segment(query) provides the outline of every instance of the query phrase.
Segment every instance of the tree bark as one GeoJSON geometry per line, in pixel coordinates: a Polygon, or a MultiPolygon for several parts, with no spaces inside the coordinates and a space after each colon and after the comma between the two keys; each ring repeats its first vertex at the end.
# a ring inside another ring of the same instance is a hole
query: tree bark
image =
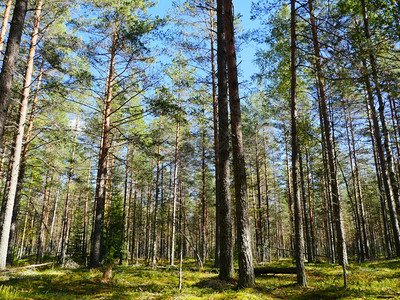
{"type": "MultiPolygon", "coordinates": [[[[21,200],[23,184],[25,176],[26,169],[26,165],[28,157],[29,146],[31,141],[31,133],[33,128],[36,109],[40,87],[41,82],[43,74],[44,60],[42,60],[40,72],[37,81],[36,89],[34,98],[32,104],[30,116],[26,133],[25,138],[24,148],[23,148],[18,179],[15,197],[15,201],[13,211],[13,215],[11,225],[8,252],[9,252],[8,259],[12,259],[13,248],[15,244],[16,235],[18,223],[19,207],[20,200],[21,200]]],[[[10,260],[11,265],[13,260],[10,260]]]]}
{"type": "MultiPolygon", "coordinates": [[[[163,216],[165,213],[166,206],[164,194],[164,163],[161,164],[161,165],[160,194],[160,210],[161,210],[160,214],[163,216]]],[[[167,220],[163,219],[161,222],[161,233],[160,237],[159,256],[161,260],[165,255],[165,246],[166,242],[165,233],[166,233],[165,224],[167,220]]]]}
{"type": "Polygon", "coordinates": [[[362,234],[363,238],[365,253],[366,259],[371,259],[370,246],[367,234],[367,223],[366,216],[364,206],[364,201],[362,191],[361,183],[358,160],[355,144],[354,130],[351,115],[349,115],[349,122],[351,137],[352,150],[354,162],[355,176],[357,191],[358,198],[360,210],[360,214],[362,234]]]}
{"type": "Polygon", "coordinates": [[[310,162],[308,150],[307,148],[305,152],[306,158],[307,175],[308,197],[308,208],[310,220],[310,229],[311,233],[312,247],[313,256],[318,262],[318,244],[314,218],[314,208],[311,190],[311,173],[310,162]]]}
{"type": "Polygon", "coordinates": [[[290,167],[289,158],[288,141],[286,133],[285,136],[285,148],[286,160],[287,184],[287,192],[288,202],[289,214],[290,222],[289,220],[290,226],[290,232],[289,236],[290,242],[290,248],[293,252],[294,246],[294,242],[293,233],[295,232],[294,225],[293,205],[292,188],[291,174],[290,167]]]}
{"type": "Polygon", "coordinates": [[[323,201],[325,206],[326,216],[327,237],[328,255],[328,259],[333,263],[337,262],[336,261],[335,233],[334,224],[332,213],[333,209],[332,210],[331,191],[331,186],[329,178],[329,166],[327,157],[326,144],[326,139],[325,137],[322,113],[320,101],[319,102],[319,114],[321,134],[322,157],[324,169],[324,173],[322,177],[323,195],[323,201]]]}
{"type": "Polygon", "coordinates": [[[276,179],[276,175],[275,172],[273,176],[273,180],[274,208],[275,237],[276,259],[277,260],[279,260],[281,251],[279,250],[282,248],[280,244],[280,233],[279,220],[278,203],[277,190],[276,179]]]}
{"type": "MultiPolygon", "coordinates": [[[[46,230],[49,234],[50,232],[50,231],[48,227],[48,221],[50,213],[50,204],[52,196],[52,192],[53,190],[52,188],[54,180],[54,176],[51,176],[51,179],[49,183],[49,187],[47,203],[45,213],[45,222],[46,230]]],[[[46,244],[46,236],[47,236],[50,234],[46,235],[45,233],[43,241],[43,249],[46,247],[44,247],[46,244]]]]}
{"type": "Polygon", "coordinates": [[[205,130],[203,127],[201,147],[202,149],[202,178],[201,201],[201,252],[201,260],[204,262],[206,258],[207,254],[207,238],[206,234],[207,220],[207,210],[206,187],[206,164],[205,159],[206,161],[205,152],[205,130]]]}
{"type": "Polygon", "coordinates": [[[255,251],[256,256],[255,258],[257,265],[260,261],[260,254],[258,246],[261,244],[259,240],[260,240],[260,230],[258,226],[258,217],[256,201],[255,196],[254,188],[253,171],[251,164],[250,167],[250,187],[247,188],[251,191],[251,200],[253,207],[253,215],[255,234],[255,240],[256,244],[255,251]]]}
{"type": "Polygon", "coordinates": [[[5,135],[2,152],[0,164],[0,187],[4,177],[4,167],[5,159],[7,152],[8,148],[8,144],[9,136],[7,135],[5,135]]]}
{"type": "MultiPolygon", "coordinates": [[[[219,155],[218,151],[219,147],[218,126],[218,110],[217,87],[216,74],[215,53],[214,42],[215,44],[214,12],[211,8],[209,11],[210,17],[210,44],[211,66],[212,89],[213,109],[213,122],[214,144],[214,153],[215,159],[214,163],[215,171],[215,186],[216,208],[215,247],[215,254],[214,267],[219,267],[220,259],[219,260],[220,243],[219,226],[220,228],[219,219],[219,194],[220,196],[219,188],[220,184],[219,179],[219,155]]],[[[213,5],[214,3],[215,0],[213,0],[213,5]]]]}
{"type": "MultiPolygon", "coordinates": [[[[393,129],[394,135],[397,154],[397,159],[396,163],[397,167],[397,178],[399,181],[400,171],[400,151],[399,132],[400,132],[399,119],[397,108],[395,102],[395,101],[390,93],[390,91],[385,91],[388,93],[388,97],[390,109],[391,115],[390,113],[393,129]]],[[[391,86],[389,84],[389,83],[387,85],[391,86]]]]}
{"type": "Polygon", "coordinates": [[[375,106],[374,97],[373,97],[371,84],[368,77],[366,69],[366,62],[367,61],[363,60],[363,71],[365,87],[367,92],[367,96],[369,108],[367,107],[370,116],[372,120],[373,129],[376,146],[377,153],[379,158],[379,164],[381,172],[382,180],[386,196],[390,217],[393,233],[394,242],[396,251],[396,256],[400,257],[400,229],[398,220],[396,212],[396,206],[393,200],[394,200],[393,192],[391,182],[391,178],[389,175],[390,171],[388,169],[389,162],[387,157],[385,158],[384,150],[382,142],[381,135],[378,118],[375,106]]]}
{"type": "MultiPolygon", "coordinates": [[[[108,161],[108,169],[105,186],[105,211],[107,212],[106,221],[105,232],[104,255],[103,259],[104,264],[107,264],[108,260],[109,247],[109,243],[113,236],[113,232],[110,225],[111,223],[112,201],[112,190],[113,184],[112,184],[114,169],[114,156],[110,155],[112,157],[108,161]]],[[[111,149],[114,145],[114,139],[111,142],[111,149]]]]}
{"type": "Polygon", "coordinates": [[[219,184],[218,206],[219,210],[218,218],[219,222],[220,253],[219,257],[220,261],[220,265],[219,278],[223,280],[228,280],[232,278],[234,274],[233,262],[232,229],[231,201],[230,186],[229,151],[229,118],[228,109],[227,86],[227,60],[226,37],[224,19],[225,15],[224,10],[224,0],[217,0],[217,41],[218,47],[217,52],[218,74],[218,122],[219,132],[218,134],[219,146],[218,150],[219,164],[218,168],[219,174],[218,180],[219,184]]]}
{"type": "MultiPolygon", "coordinates": [[[[372,92],[371,85],[369,81],[369,78],[365,77],[365,83],[367,91],[367,95],[369,107],[369,114],[372,120],[373,124],[373,128],[375,141],[376,145],[376,149],[378,153],[381,171],[382,180],[385,191],[387,203],[389,208],[390,219],[392,226],[394,242],[396,250],[396,256],[400,256],[400,229],[398,220],[396,212],[395,204],[393,201],[393,194],[392,187],[390,183],[390,177],[388,176],[387,161],[385,158],[382,142],[381,135],[379,128],[378,118],[376,112],[374,98],[372,92]]],[[[364,60],[364,71],[366,64],[364,60]]],[[[363,75],[366,76],[366,73],[363,75]]]]}
{"type": "MultiPolygon", "coordinates": [[[[48,195],[49,187],[50,171],[52,166],[51,165],[51,156],[47,164],[48,165],[47,170],[45,182],[45,188],[43,198],[42,210],[41,215],[40,222],[40,226],[36,256],[36,262],[37,264],[41,263],[41,262],[43,255],[44,242],[45,230],[46,223],[45,220],[45,214],[48,204],[47,199],[48,201],[47,193],[48,195]]],[[[52,148],[51,151],[52,153],[52,148]]]]}
{"type": "MultiPolygon", "coordinates": [[[[25,238],[27,229],[28,219],[29,217],[30,199],[31,201],[30,196],[29,196],[26,202],[25,211],[25,215],[23,225],[24,223],[23,230],[21,240],[17,256],[17,259],[20,259],[22,256],[24,252],[25,242],[25,238]]],[[[32,177],[30,182],[29,195],[31,195],[32,189],[33,177],[32,177]]]]}
{"type": "MultiPolygon", "coordinates": [[[[386,156],[387,170],[390,182],[392,189],[393,197],[397,213],[397,218],[400,219],[400,201],[399,186],[397,178],[395,172],[394,167],[393,156],[391,146],[391,141],[389,131],[387,127],[385,113],[385,107],[382,94],[380,82],[378,75],[378,69],[376,59],[374,54],[372,51],[371,38],[369,26],[368,16],[366,4],[365,0],[361,0],[363,19],[365,36],[367,40],[369,58],[371,67],[373,81],[374,81],[375,90],[379,105],[378,111],[382,129],[382,133],[384,138],[384,147],[386,152],[386,156]]],[[[398,256],[400,255],[399,251],[396,250],[398,256]]]]}
{"type": "Polygon", "coordinates": [[[126,239],[126,243],[125,241],[126,247],[126,263],[128,266],[129,262],[129,251],[133,252],[133,249],[129,246],[131,246],[131,238],[132,238],[131,234],[131,230],[130,226],[131,226],[132,205],[133,184],[133,171],[134,173],[133,161],[132,164],[130,172],[129,186],[128,203],[128,213],[126,223],[126,235],[125,233],[126,239]]]}
{"type": "Polygon", "coordinates": [[[10,14],[11,7],[12,3],[12,0],[7,0],[6,5],[3,16],[3,20],[1,29],[0,34],[0,52],[2,52],[5,39],[6,31],[7,31],[8,21],[10,14]]]}
{"type": "Polygon", "coordinates": [[[64,204],[63,214],[61,242],[61,252],[60,261],[63,266],[65,263],[67,247],[68,240],[67,239],[68,235],[68,231],[69,223],[68,225],[69,217],[70,201],[70,197],[72,181],[74,170],[74,164],[76,148],[77,136],[78,132],[79,116],[79,112],[76,117],[76,121],[73,148],[72,146],[71,160],[68,172],[68,178],[66,196],[64,204]]]}
{"type": "MultiPolygon", "coordinates": [[[[178,176],[179,154],[179,148],[180,128],[180,124],[179,120],[177,120],[176,129],[175,149],[174,162],[174,173],[173,188],[172,211],[171,233],[170,252],[170,265],[174,267],[175,251],[175,242],[176,222],[176,216],[177,198],[178,194],[177,193],[178,176]]],[[[180,103],[178,105],[180,108],[180,103]]]]}
{"type": "Polygon", "coordinates": [[[54,246],[54,228],[56,224],[56,220],[57,212],[59,197],[59,191],[56,191],[55,200],[52,219],[50,232],[49,237],[49,248],[48,252],[51,253],[52,253],[54,246]]]}
{"type": "MultiPolygon", "coordinates": [[[[380,167],[381,165],[379,160],[380,160],[377,149],[377,142],[375,141],[374,128],[371,118],[371,114],[370,109],[368,103],[367,99],[367,113],[369,125],[369,135],[370,135],[373,148],[374,161],[375,169],[378,185],[379,196],[380,200],[382,215],[383,228],[385,240],[385,249],[387,258],[392,258],[392,242],[390,236],[390,232],[388,218],[387,216],[386,203],[384,195],[386,188],[383,188],[382,175],[380,167]]],[[[396,226],[395,225],[392,221],[392,225],[396,226]]]]}
{"type": "MultiPolygon", "coordinates": [[[[137,194],[137,186],[135,182],[134,193],[133,208],[132,217],[133,221],[132,224],[131,243],[131,264],[133,264],[134,258],[136,251],[136,242],[137,238],[136,229],[136,223],[138,206],[137,199],[138,201],[137,194]]],[[[133,178],[131,178],[131,187],[133,184],[133,178]]]]}
{"type": "MultiPolygon", "coordinates": [[[[71,210],[69,215],[69,219],[67,223],[67,237],[66,235],[67,247],[69,242],[71,234],[73,222],[77,217],[75,214],[75,212],[77,208],[78,199],[80,199],[80,195],[82,194],[77,195],[77,192],[74,192],[71,199],[71,210]]],[[[70,248],[66,247],[65,249],[66,253],[71,252],[70,248]]]]}
{"type": "Polygon", "coordinates": [[[301,151],[298,148],[298,157],[300,172],[301,193],[301,199],[303,206],[303,218],[304,216],[303,222],[306,236],[307,254],[307,259],[309,263],[313,262],[312,242],[311,237],[311,233],[309,219],[309,213],[306,195],[305,182],[304,175],[304,171],[302,155],[301,151]]]}
{"type": "Polygon", "coordinates": [[[263,262],[265,260],[264,245],[264,241],[263,237],[264,237],[263,227],[264,229],[263,222],[264,211],[262,205],[261,185],[260,164],[259,158],[258,131],[256,126],[255,146],[256,148],[256,173],[257,195],[257,203],[258,223],[257,225],[259,229],[259,243],[257,246],[259,254],[259,260],[263,262]]]}
{"type": "Polygon", "coordinates": [[[315,61],[317,73],[317,77],[320,99],[320,105],[323,121],[323,125],[325,133],[328,156],[329,169],[330,173],[331,192],[335,219],[337,238],[337,246],[339,262],[343,266],[344,286],[347,287],[346,265],[348,264],[346,244],[345,231],[340,198],[339,191],[337,171],[336,154],[334,142],[332,134],[326,98],[324,81],[322,73],[322,68],[320,51],[317,30],[313,8],[313,0],[308,0],[308,4],[310,13],[310,17],[314,49],[315,61]]]}
{"type": "MultiPolygon", "coordinates": [[[[88,245],[87,238],[88,226],[89,222],[88,213],[88,207],[90,192],[90,184],[91,170],[92,162],[90,159],[89,166],[87,180],[86,192],[84,208],[83,220],[83,224],[82,245],[82,257],[84,260],[86,266],[87,260],[87,243],[88,245]]],[[[91,157],[91,150],[89,153],[89,157],[91,157]]]]}
{"type": "Polygon", "coordinates": [[[238,76],[236,56],[236,49],[234,31],[233,5],[231,0],[225,0],[224,4],[226,37],[227,59],[229,87],[229,100],[231,116],[232,149],[233,157],[234,176],[235,188],[236,213],[237,225],[237,242],[239,269],[239,279],[238,286],[242,288],[255,286],[255,281],[252,252],[251,247],[251,238],[249,222],[249,214],[246,175],[242,131],[242,126],[240,102],[238,76]]]}
{"type": "Polygon", "coordinates": [[[297,73],[296,75],[297,68],[296,23],[296,0],[291,0],[291,121],[292,153],[292,173],[293,195],[295,229],[295,255],[297,275],[297,283],[301,286],[307,286],[307,281],[304,263],[304,246],[303,227],[303,223],[299,185],[298,170],[299,152],[298,131],[297,127],[298,122],[297,103],[297,73]]]}
{"type": "MultiPolygon", "coordinates": [[[[127,220],[127,209],[128,196],[129,174],[129,154],[130,152],[129,145],[128,143],[125,165],[125,173],[124,192],[123,213],[123,224],[121,236],[121,248],[119,258],[119,265],[122,265],[123,260],[124,252],[127,249],[124,244],[125,244],[127,239],[125,238],[127,231],[127,225],[129,222],[129,220],[127,220]]],[[[126,256],[128,256],[127,250],[126,252],[126,256]]],[[[129,208],[129,203],[128,206],[129,208]]]]}
{"type": "Polygon", "coordinates": [[[105,101],[104,99],[102,136],[99,154],[99,161],[96,185],[97,183],[95,201],[96,204],[92,236],[92,240],[90,258],[90,267],[95,268],[100,266],[102,257],[102,245],[104,222],[104,216],[106,193],[106,186],[108,169],[108,165],[110,145],[111,117],[111,105],[113,98],[114,72],[118,38],[116,32],[113,33],[110,57],[110,62],[109,66],[105,101]]]}
{"type": "MultiPolygon", "coordinates": [[[[16,0],[8,40],[5,54],[0,75],[0,144],[2,140],[4,132],[4,127],[6,122],[8,107],[9,107],[14,74],[16,69],[16,65],[18,58],[22,34],[27,10],[28,0],[16,0]]],[[[1,262],[0,267],[1,269],[1,262]]]]}
{"type": "Polygon", "coordinates": [[[3,225],[5,217],[7,202],[9,191],[11,180],[12,168],[13,164],[12,163],[14,159],[16,146],[16,142],[18,134],[16,130],[13,135],[13,139],[11,147],[10,155],[8,163],[6,177],[3,190],[2,201],[0,215],[0,230],[3,225]]]}
{"type": "Polygon", "coordinates": [[[154,208],[153,215],[154,213],[153,220],[152,245],[152,256],[151,263],[153,266],[156,265],[157,261],[157,248],[158,246],[157,241],[157,237],[158,215],[159,200],[160,188],[160,163],[161,151],[162,151],[161,147],[162,121],[160,117],[159,132],[160,136],[158,142],[157,152],[156,167],[156,174],[155,191],[154,208]]]}
{"type": "MultiPolygon", "coordinates": [[[[4,269],[6,265],[6,259],[9,240],[12,217],[20,167],[22,147],[24,134],[25,124],[27,114],[28,102],[34,64],[34,58],[38,36],[41,10],[43,1],[39,0],[37,4],[34,21],[34,28],[31,37],[31,41],[28,58],[20,104],[19,119],[14,156],[12,163],[11,177],[10,184],[4,216],[5,216],[0,240],[0,269],[4,269]]],[[[4,126],[7,110],[3,105],[6,98],[3,98],[3,93],[8,95],[9,100],[10,91],[4,90],[3,87],[3,74],[4,66],[9,63],[6,61],[11,58],[7,56],[9,45],[7,45],[6,56],[3,62],[3,68],[0,77],[0,139],[1,141],[4,130],[4,126]]],[[[25,18],[26,10],[26,4],[21,3],[21,7],[18,8],[22,10],[25,18]]],[[[14,21],[15,14],[18,13],[17,9],[18,2],[25,2],[17,0],[13,18],[14,21]]],[[[12,79],[8,82],[11,90],[12,79]]],[[[10,30],[9,42],[12,35],[10,30]]],[[[24,23],[22,19],[22,28],[24,23]]]]}
{"type": "MultiPolygon", "coordinates": [[[[358,243],[359,253],[359,259],[362,263],[365,259],[365,252],[362,232],[361,231],[361,222],[360,215],[359,202],[356,184],[356,178],[353,160],[353,153],[352,155],[353,150],[351,144],[351,140],[349,126],[349,118],[347,115],[347,111],[345,105],[343,104],[345,120],[345,124],[347,137],[349,156],[351,173],[352,177],[353,189],[354,201],[351,201],[354,205],[355,224],[357,234],[356,239],[358,243]]],[[[351,193],[348,187],[349,198],[351,198],[351,193]]]]}
{"type": "MultiPolygon", "coordinates": [[[[183,265],[182,267],[183,261],[183,239],[184,234],[182,230],[182,226],[183,212],[182,213],[183,207],[182,202],[181,202],[179,206],[179,289],[180,293],[182,292],[183,272],[183,265]]],[[[182,196],[181,198],[180,196],[180,201],[182,201],[182,196]]]]}
{"type": "Polygon", "coordinates": [[[265,187],[265,194],[266,214],[266,227],[267,243],[268,257],[268,261],[271,262],[272,256],[271,242],[270,231],[270,214],[269,193],[269,181],[268,176],[269,178],[268,170],[267,149],[267,145],[265,136],[265,132],[263,133],[264,151],[264,167],[265,187]]]}

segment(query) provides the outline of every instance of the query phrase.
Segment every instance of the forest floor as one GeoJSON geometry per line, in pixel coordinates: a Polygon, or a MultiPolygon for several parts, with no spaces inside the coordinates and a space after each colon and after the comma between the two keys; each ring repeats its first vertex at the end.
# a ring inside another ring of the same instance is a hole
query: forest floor
{"type": "MultiPolygon", "coordinates": [[[[342,270],[340,266],[333,266],[325,263],[307,264],[308,288],[301,288],[296,285],[296,275],[277,275],[261,276],[256,278],[256,287],[237,291],[235,281],[229,282],[220,281],[215,269],[208,265],[201,271],[197,269],[193,261],[185,261],[183,271],[183,287],[181,293],[178,288],[179,276],[179,269],[163,266],[154,269],[143,265],[135,266],[114,266],[112,279],[105,283],[102,279],[103,273],[102,269],[89,270],[84,268],[67,269],[59,268],[51,268],[43,270],[35,270],[29,269],[12,272],[0,273],[0,299],[382,299],[400,299],[400,259],[394,260],[382,260],[358,264],[351,264],[348,268],[348,289],[343,289],[342,270]]],[[[292,265],[288,260],[267,265],[277,267],[286,267],[292,265]]]]}

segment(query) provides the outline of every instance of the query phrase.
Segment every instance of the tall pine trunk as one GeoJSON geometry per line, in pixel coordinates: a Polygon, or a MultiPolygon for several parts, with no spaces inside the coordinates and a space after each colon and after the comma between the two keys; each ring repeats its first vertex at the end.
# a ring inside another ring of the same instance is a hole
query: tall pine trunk
{"type": "MultiPolygon", "coordinates": [[[[377,149],[377,144],[375,140],[374,129],[371,118],[371,114],[370,109],[367,102],[367,111],[369,127],[369,135],[370,135],[373,148],[373,151],[375,170],[378,184],[378,188],[381,207],[383,228],[383,231],[385,239],[385,244],[384,246],[387,258],[392,258],[392,242],[390,236],[390,230],[388,218],[387,213],[386,203],[384,195],[384,189],[382,179],[382,175],[379,162],[380,160],[377,149]]],[[[392,221],[392,225],[395,226],[395,225],[392,221]]]]}
{"type": "MultiPolygon", "coordinates": [[[[215,178],[215,188],[216,208],[215,231],[215,254],[214,267],[219,267],[220,260],[219,257],[220,246],[219,223],[219,194],[220,196],[219,188],[220,184],[219,179],[219,156],[218,151],[219,147],[218,126],[218,109],[217,86],[216,70],[215,55],[215,34],[214,17],[215,13],[213,9],[209,9],[210,19],[210,50],[211,68],[212,88],[213,110],[213,123],[214,145],[214,152],[215,160],[214,158],[215,178]]],[[[214,3],[215,5],[215,0],[212,1],[214,7],[214,3]]]]}
{"type": "Polygon", "coordinates": [[[383,185],[389,210],[391,225],[392,225],[393,235],[396,252],[396,256],[400,257],[400,230],[398,218],[396,212],[396,206],[394,200],[393,192],[391,183],[391,179],[389,175],[388,165],[390,165],[389,159],[385,157],[384,148],[382,142],[381,133],[372,90],[371,84],[369,78],[367,74],[366,61],[362,60],[363,68],[364,81],[367,94],[369,115],[372,120],[373,130],[375,143],[379,161],[375,162],[379,164],[382,178],[383,185]]]}
{"type": "Polygon", "coordinates": [[[24,148],[23,148],[18,179],[15,197],[15,201],[13,210],[13,214],[10,232],[8,256],[9,261],[12,263],[11,258],[12,260],[13,254],[13,248],[15,244],[17,230],[19,209],[19,205],[21,198],[22,194],[22,190],[25,176],[27,160],[28,158],[29,147],[31,140],[31,135],[34,123],[36,108],[38,101],[38,97],[40,89],[40,86],[43,74],[44,60],[42,59],[41,69],[38,77],[37,82],[35,94],[32,104],[30,116],[26,133],[25,138],[24,148]]]}
{"type": "Polygon", "coordinates": [[[369,259],[371,258],[370,247],[369,240],[367,234],[367,223],[365,211],[364,206],[364,200],[362,192],[358,158],[355,146],[355,142],[354,129],[352,119],[349,114],[349,122],[351,137],[352,151],[354,162],[355,176],[357,191],[358,198],[360,210],[360,214],[362,233],[366,258],[369,259]]]}
{"type": "Polygon", "coordinates": [[[237,241],[239,272],[239,279],[238,286],[242,288],[247,287],[251,287],[255,285],[255,281],[252,252],[251,247],[251,235],[250,230],[248,201],[245,162],[242,132],[242,126],[240,102],[238,76],[234,30],[233,6],[231,0],[225,0],[224,4],[226,37],[227,59],[229,87],[229,99],[231,118],[232,148],[235,189],[236,212],[237,230],[237,241]]]}
{"type": "MultiPolygon", "coordinates": [[[[27,10],[28,0],[16,0],[9,34],[4,58],[0,75],[0,145],[3,138],[5,122],[6,123],[8,107],[9,107],[14,74],[15,74],[21,40],[24,26],[25,18],[27,10]]],[[[0,268],[2,267],[0,263],[0,268]]]]}
{"type": "MultiPolygon", "coordinates": [[[[345,106],[343,103],[344,109],[345,123],[349,154],[350,166],[351,173],[352,177],[352,182],[354,201],[351,200],[351,196],[349,195],[350,200],[354,208],[354,213],[356,232],[357,232],[356,237],[358,245],[359,253],[359,259],[362,263],[365,259],[365,252],[364,245],[363,236],[361,232],[361,222],[360,215],[359,202],[356,184],[356,178],[353,159],[353,150],[351,144],[351,140],[349,128],[349,118],[347,115],[347,111],[345,106]]],[[[349,187],[348,189],[348,193],[351,194],[349,187]]]]}
{"type": "Polygon", "coordinates": [[[297,122],[298,124],[297,105],[297,73],[296,75],[297,67],[296,24],[296,0],[291,0],[291,121],[292,153],[292,173],[293,195],[294,212],[295,234],[295,255],[297,275],[297,283],[301,286],[307,286],[307,281],[304,263],[304,247],[303,226],[303,222],[301,205],[298,168],[299,154],[299,148],[297,122]]]}
{"type": "MultiPolygon", "coordinates": [[[[34,27],[31,36],[31,41],[28,58],[20,104],[18,128],[15,144],[15,149],[12,164],[10,184],[4,216],[4,222],[2,228],[0,242],[0,269],[4,269],[6,265],[7,250],[9,242],[10,231],[17,187],[21,158],[23,141],[30,89],[34,64],[34,59],[38,35],[41,10],[43,1],[39,0],[37,4],[34,21],[34,27]]],[[[9,46],[7,44],[6,57],[3,63],[3,68],[0,77],[0,106],[2,106],[0,110],[0,141],[4,130],[3,126],[5,121],[7,108],[3,106],[3,93],[9,95],[10,91],[4,90],[2,84],[4,67],[7,63],[6,61],[11,58],[7,56],[9,46]]],[[[20,7],[21,9],[25,8],[24,17],[26,12],[26,3],[20,7]]],[[[13,21],[15,17],[17,6],[14,11],[13,21]]],[[[10,30],[9,42],[12,35],[10,30]]],[[[9,83],[11,88],[12,77],[9,83]]],[[[16,5],[21,1],[17,1],[16,5]]],[[[22,21],[22,28],[23,26],[23,19],[22,21]]]]}
{"type": "Polygon", "coordinates": [[[343,267],[344,282],[345,288],[347,285],[346,265],[348,264],[346,244],[345,231],[340,197],[339,192],[337,169],[336,154],[334,140],[332,134],[328,109],[321,61],[320,48],[317,30],[313,8],[313,0],[308,0],[313,41],[318,86],[319,92],[320,106],[323,122],[323,126],[325,134],[328,158],[329,170],[330,174],[329,175],[333,208],[337,237],[337,246],[339,262],[343,267]]]}
{"type": "Polygon", "coordinates": [[[102,258],[102,246],[104,222],[104,217],[106,194],[106,189],[110,143],[111,119],[111,105],[113,98],[114,72],[115,66],[117,41],[118,43],[117,33],[114,31],[112,39],[112,44],[111,48],[106,91],[106,96],[104,101],[103,114],[102,139],[100,144],[99,157],[98,170],[96,183],[95,206],[94,222],[93,226],[90,259],[90,267],[93,268],[100,266],[102,258]]]}
{"type": "MultiPolygon", "coordinates": [[[[103,255],[104,260],[103,261],[106,265],[108,261],[108,255],[110,247],[110,240],[112,240],[113,234],[114,232],[110,226],[111,222],[111,214],[113,205],[112,200],[112,192],[113,184],[112,184],[114,169],[114,161],[115,157],[111,154],[108,163],[108,171],[106,179],[106,185],[105,183],[106,188],[105,193],[105,211],[107,212],[107,216],[105,218],[106,223],[105,230],[104,257],[103,255]]],[[[114,139],[111,142],[111,148],[114,148],[114,139]]]]}
{"type": "Polygon", "coordinates": [[[217,0],[217,40],[218,48],[217,52],[218,74],[218,137],[219,141],[218,148],[219,165],[218,169],[219,175],[218,179],[219,185],[218,207],[219,235],[220,243],[219,241],[220,252],[219,256],[220,262],[220,266],[219,278],[223,280],[228,280],[232,278],[234,274],[233,263],[232,226],[230,183],[229,150],[229,118],[228,109],[227,86],[227,60],[226,37],[224,18],[224,0],[217,0]]]}
{"type": "Polygon", "coordinates": [[[378,111],[381,124],[382,132],[384,139],[384,146],[386,153],[386,157],[387,169],[392,189],[393,197],[395,203],[397,214],[397,218],[400,218],[400,201],[399,186],[396,174],[395,175],[393,156],[391,146],[391,141],[389,131],[387,127],[385,113],[385,107],[382,93],[381,89],[380,80],[378,76],[378,68],[375,56],[372,51],[371,36],[369,26],[368,14],[365,0],[361,0],[363,20],[364,30],[367,41],[368,50],[369,58],[375,90],[379,105],[378,111]]]}

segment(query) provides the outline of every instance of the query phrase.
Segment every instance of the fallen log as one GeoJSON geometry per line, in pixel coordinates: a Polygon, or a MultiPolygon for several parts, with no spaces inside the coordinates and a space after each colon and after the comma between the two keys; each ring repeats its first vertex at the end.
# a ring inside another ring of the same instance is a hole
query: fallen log
{"type": "Polygon", "coordinates": [[[296,274],[296,267],[256,267],[255,269],[254,267],[254,272],[255,276],[265,275],[270,274],[296,274]]]}
{"type": "Polygon", "coordinates": [[[48,262],[50,263],[45,263],[32,265],[20,267],[10,269],[0,270],[0,273],[11,272],[17,271],[25,269],[36,268],[50,265],[54,265],[54,262],[48,262]]]}

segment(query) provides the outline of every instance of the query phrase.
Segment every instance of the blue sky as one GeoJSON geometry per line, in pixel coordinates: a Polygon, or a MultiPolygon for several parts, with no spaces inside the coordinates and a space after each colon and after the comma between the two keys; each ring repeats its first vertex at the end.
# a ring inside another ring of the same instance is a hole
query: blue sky
{"type": "MultiPolygon", "coordinates": [[[[240,81],[246,81],[250,80],[250,76],[257,72],[258,70],[257,66],[253,63],[256,46],[253,42],[250,44],[242,45],[238,60],[240,72],[240,81]]],[[[235,14],[242,14],[241,23],[244,31],[256,28],[259,22],[250,20],[251,12],[251,1],[233,0],[235,14]]],[[[152,13],[160,16],[164,16],[169,8],[171,8],[172,0],[159,0],[158,6],[152,9],[152,13]]]]}

